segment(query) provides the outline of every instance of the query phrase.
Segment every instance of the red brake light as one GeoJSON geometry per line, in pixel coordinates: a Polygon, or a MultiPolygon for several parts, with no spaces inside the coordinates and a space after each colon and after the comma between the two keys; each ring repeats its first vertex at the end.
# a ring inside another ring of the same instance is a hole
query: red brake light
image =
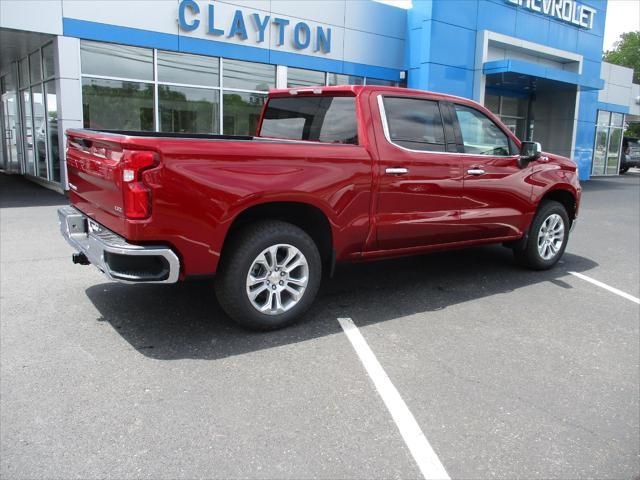
{"type": "Polygon", "coordinates": [[[158,164],[157,155],[153,152],[147,151],[127,151],[124,157],[122,175],[124,199],[124,213],[127,219],[144,219],[149,217],[151,213],[151,189],[143,182],[142,175],[142,171],[155,166],[158,164]]]}

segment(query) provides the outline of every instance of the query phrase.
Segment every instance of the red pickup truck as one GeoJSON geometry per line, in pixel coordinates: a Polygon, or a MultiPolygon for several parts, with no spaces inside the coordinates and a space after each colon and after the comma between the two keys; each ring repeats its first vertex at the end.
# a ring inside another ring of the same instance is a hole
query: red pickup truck
{"type": "Polygon", "coordinates": [[[94,264],[110,279],[127,282],[173,283],[191,277],[215,275],[215,291],[224,310],[241,325],[264,330],[282,327],[298,319],[314,300],[323,275],[331,275],[336,262],[367,260],[499,242],[513,249],[516,260],[534,269],[550,269],[564,253],[570,231],[576,222],[581,192],[576,165],[569,159],[541,152],[539,143],[519,141],[496,117],[478,103],[462,98],[402,88],[371,86],[337,86],[270,91],[255,136],[240,136],[77,130],[68,130],[67,163],[71,205],[59,210],[61,232],[75,249],[74,263],[94,264]]]}

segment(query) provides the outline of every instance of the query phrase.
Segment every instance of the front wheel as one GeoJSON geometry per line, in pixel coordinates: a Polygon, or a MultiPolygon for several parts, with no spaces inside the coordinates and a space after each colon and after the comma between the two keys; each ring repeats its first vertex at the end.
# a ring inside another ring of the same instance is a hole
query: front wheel
{"type": "Polygon", "coordinates": [[[292,224],[280,221],[264,221],[246,227],[231,239],[232,244],[223,256],[215,283],[218,300],[227,314],[240,325],[256,330],[271,330],[284,327],[296,321],[311,305],[316,295],[321,279],[321,259],[315,243],[307,233],[292,224]]]}
{"type": "Polygon", "coordinates": [[[568,241],[570,223],[567,212],[563,205],[555,201],[545,201],[539,208],[532,222],[526,247],[521,250],[514,250],[515,257],[518,262],[530,268],[537,270],[544,270],[552,268],[559,260],[563,254],[568,241]]]}

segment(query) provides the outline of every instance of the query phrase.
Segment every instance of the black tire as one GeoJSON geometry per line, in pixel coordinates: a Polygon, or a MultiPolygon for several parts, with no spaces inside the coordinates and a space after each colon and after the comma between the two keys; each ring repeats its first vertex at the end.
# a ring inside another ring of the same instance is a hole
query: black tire
{"type": "Polygon", "coordinates": [[[539,207],[530,227],[527,244],[522,248],[518,249],[514,249],[514,255],[518,263],[531,269],[538,270],[546,270],[551,268],[559,261],[563,254],[569,238],[570,222],[567,211],[563,205],[555,201],[544,201],[539,207]],[[545,220],[555,214],[559,215],[562,220],[564,228],[564,237],[561,246],[553,257],[549,259],[543,258],[538,249],[538,236],[541,228],[545,220]]]}
{"type": "Polygon", "coordinates": [[[230,239],[231,245],[224,252],[215,280],[215,291],[220,304],[229,317],[241,326],[251,329],[264,331],[282,328],[295,322],[313,303],[321,281],[322,273],[322,262],[317,246],[309,235],[301,229],[289,223],[273,220],[266,220],[249,225],[238,232],[230,239]],[[297,304],[286,311],[278,314],[267,314],[259,312],[252,304],[247,293],[246,284],[248,273],[258,255],[266,249],[276,244],[288,244],[298,249],[306,257],[308,268],[308,283],[297,304]]]}

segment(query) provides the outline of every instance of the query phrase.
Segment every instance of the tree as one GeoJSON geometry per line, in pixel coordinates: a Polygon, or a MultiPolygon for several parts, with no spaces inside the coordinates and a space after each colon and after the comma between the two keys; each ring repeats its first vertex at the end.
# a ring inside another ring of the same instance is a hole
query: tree
{"type": "Polygon", "coordinates": [[[604,61],[618,65],[634,69],[634,83],[640,84],[640,31],[623,33],[615,44],[613,49],[604,53],[603,57],[604,61]]]}
{"type": "MultiPolygon", "coordinates": [[[[604,53],[603,60],[617,65],[625,66],[634,70],[633,82],[640,85],[640,31],[631,32],[623,33],[615,44],[613,49],[604,53]]],[[[640,122],[634,122],[629,124],[629,128],[625,131],[624,135],[638,138],[640,135],[640,122]]]]}

